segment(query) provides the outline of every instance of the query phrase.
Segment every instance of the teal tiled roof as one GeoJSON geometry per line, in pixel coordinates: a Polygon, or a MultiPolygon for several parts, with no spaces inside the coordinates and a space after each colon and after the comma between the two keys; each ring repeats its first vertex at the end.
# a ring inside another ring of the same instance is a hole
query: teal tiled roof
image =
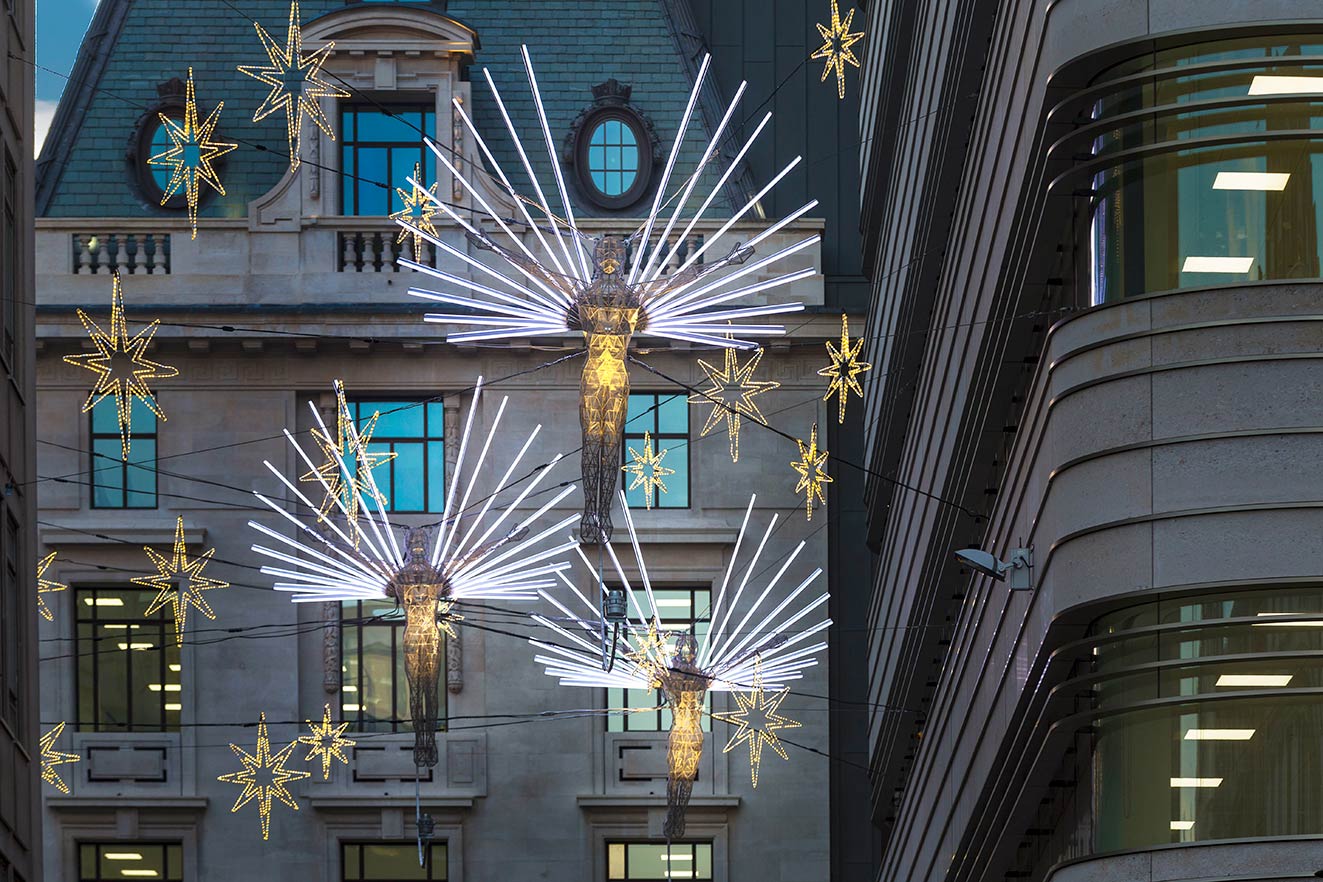
{"type": "MultiPolygon", "coordinates": [[[[476,30],[481,44],[473,70],[473,112],[476,123],[518,188],[524,176],[515,174],[518,160],[479,68],[490,68],[546,187],[552,181],[519,54],[521,41],[529,45],[558,150],[575,117],[592,102],[591,87],[612,77],[633,87],[632,104],[651,118],[667,152],[691,89],[658,0],[451,0],[446,13],[476,30]]],[[[283,153],[286,143],[283,112],[256,124],[250,120],[267,89],[236,70],[236,64],[259,64],[266,60],[251,23],[221,0],[117,0],[128,5],[121,30],[111,49],[83,119],[50,136],[74,138],[62,166],[47,167],[45,174],[58,176],[43,214],[50,216],[146,217],[167,213],[135,196],[125,156],[137,119],[156,98],[156,85],[173,77],[184,79],[191,65],[203,112],[224,99],[218,138],[260,143],[283,153]]],[[[246,217],[248,203],[276,185],[286,168],[286,158],[243,144],[226,158],[223,176],[228,196],[207,198],[200,211],[202,217],[246,217]]],[[[257,19],[278,39],[282,40],[289,9],[287,0],[234,0],[234,6],[257,19]]],[[[692,129],[676,175],[693,170],[706,139],[692,129]]],[[[344,0],[301,0],[303,23],[344,6],[344,0]]],[[[591,217],[593,209],[576,201],[576,211],[591,217]]],[[[725,208],[718,198],[713,209],[725,208]]]]}

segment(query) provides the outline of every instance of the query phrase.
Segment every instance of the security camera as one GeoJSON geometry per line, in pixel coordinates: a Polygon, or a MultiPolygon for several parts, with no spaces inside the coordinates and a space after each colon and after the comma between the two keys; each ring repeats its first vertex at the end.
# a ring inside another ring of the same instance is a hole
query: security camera
{"type": "Polygon", "coordinates": [[[1010,573],[1010,589],[1015,590],[1029,590],[1032,586],[1030,571],[1032,567],[1032,550],[1028,548],[1019,548],[1011,551],[1009,562],[1003,562],[990,553],[979,549],[961,549],[954,552],[957,559],[982,574],[999,581],[1005,580],[1008,572],[1010,573]]]}

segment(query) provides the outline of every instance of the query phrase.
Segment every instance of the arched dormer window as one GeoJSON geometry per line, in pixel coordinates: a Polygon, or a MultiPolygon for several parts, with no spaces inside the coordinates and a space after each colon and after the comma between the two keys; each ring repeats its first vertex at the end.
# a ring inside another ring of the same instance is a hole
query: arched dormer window
{"type": "Polygon", "coordinates": [[[632,88],[613,79],[591,88],[595,101],[576,118],[567,137],[564,158],[579,195],[590,203],[607,211],[623,211],[632,207],[653,189],[653,169],[660,159],[660,143],[650,120],[630,102],[632,88]]]}

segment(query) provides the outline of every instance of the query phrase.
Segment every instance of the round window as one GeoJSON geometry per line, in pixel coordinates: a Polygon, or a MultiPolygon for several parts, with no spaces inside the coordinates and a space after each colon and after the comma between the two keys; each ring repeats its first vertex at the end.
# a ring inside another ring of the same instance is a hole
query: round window
{"type": "MultiPolygon", "coordinates": [[[[157,156],[170,149],[173,143],[168,133],[166,126],[158,120],[152,132],[148,153],[148,157],[157,156]]],[[[169,188],[172,177],[172,169],[168,165],[148,163],[148,169],[156,187],[162,194],[169,188]]]]}
{"type": "Polygon", "coordinates": [[[653,161],[653,141],[642,119],[628,107],[615,106],[608,109],[597,108],[586,113],[575,126],[575,147],[573,159],[579,191],[592,203],[606,210],[626,210],[644,196],[649,186],[653,161]]]}
{"type": "Polygon", "coordinates": [[[640,152],[636,135],[628,124],[618,119],[609,119],[598,123],[594,128],[590,137],[588,155],[588,167],[593,186],[606,197],[617,198],[628,192],[633,186],[638,178],[640,152]]]}

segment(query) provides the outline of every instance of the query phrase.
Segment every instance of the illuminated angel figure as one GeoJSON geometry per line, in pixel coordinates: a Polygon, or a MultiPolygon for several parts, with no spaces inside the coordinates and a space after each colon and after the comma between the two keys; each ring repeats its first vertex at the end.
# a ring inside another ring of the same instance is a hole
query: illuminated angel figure
{"type": "Polygon", "coordinates": [[[672,194],[667,191],[711,60],[704,58],[646,219],[632,235],[591,237],[578,229],[528,51],[524,46],[522,56],[560,201],[559,215],[548,200],[489,73],[483,70],[536,198],[521,198],[458,100],[453,105],[497,179],[511,197],[542,255],[537,255],[433,141],[425,139],[427,146],[495,226],[484,230],[432,195],[427,197],[480,248],[493,252],[505,266],[494,268],[401,217],[398,223],[472,269],[476,281],[402,257],[400,264],[487,299],[414,288],[409,293],[464,309],[462,313],[426,314],[428,322],[474,326],[478,328],[447,336],[453,342],[583,334],[587,355],[581,377],[579,408],[585,505],[579,539],[588,544],[605,544],[611,537],[611,507],[621,460],[620,449],[630,383],[627,360],[635,334],[727,348],[756,349],[750,338],[785,333],[780,325],[737,324],[728,329],[726,322],[802,310],[802,304],[792,303],[735,308],[715,308],[737,299],[815,275],[812,267],[764,278],[772,265],[817,243],[820,237],[814,234],[752,262],[756,247],[817,206],[815,199],[717,259],[701,262],[711,248],[801,161],[797,156],[673,271],[666,270],[772,116],[765,114],[698,209],[681,224],[681,217],[705,167],[713,158],[747,84],[741,84],[693,171],[672,194]],[[751,275],[757,280],[740,287],[726,287],[751,275]],[[497,231],[510,248],[496,242],[497,231]]]}
{"type": "MultiPolygon", "coordinates": [[[[396,600],[405,612],[404,652],[415,738],[415,765],[429,768],[438,762],[435,738],[443,632],[453,637],[452,603],[479,600],[533,600],[537,591],[554,586],[553,575],[571,567],[570,561],[549,562],[577,544],[571,540],[548,548],[543,540],[566,529],[578,517],[574,514],[533,534],[532,527],[577,488],[571,483],[528,514],[515,514],[537,492],[559,455],[525,482],[511,481],[542,427],[536,426],[499,480],[469,507],[478,474],[482,476],[508,400],[503,398],[469,475],[464,475],[471,431],[483,388],[479,379],[463,432],[440,523],[434,539],[425,528],[410,530],[402,548],[369,471],[369,487],[360,517],[341,526],[329,518],[320,521],[329,533],[318,531],[316,514],[300,517],[259,492],[256,497],[296,528],[295,538],[251,520],[249,525],[289,550],[253,545],[253,550],[286,566],[264,565],[261,572],[276,577],[275,590],[294,592],[294,602],[396,600]],[[503,508],[492,511],[502,488],[510,487],[503,508]]],[[[270,462],[264,463],[294,499],[315,513],[318,505],[270,462]]],[[[284,432],[303,464],[314,470],[313,461],[291,433],[284,432]]],[[[343,478],[350,479],[355,466],[336,454],[343,478]]],[[[314,404],[311,410],[323,434],[328,432],[314,404]]],[[[344,515],[344,494],[336,494],[336,504],[344,515]]],[[[362,447],[355,433],[352,450],[362,447]]]]}
{"type": "MultiPolygon", "coordinates": [[[[832,624],[825,616],[827,592],[795,605],[823,571],[818,567],[782,597],[776,589],[792,566],[807,543],[802,540],[761,590],[749,587],[779,516],[773,516],[754,552],[733,585],[736,567],[755,501],[751,499],[708,619],[710,626],[705,636],[683,631],[673,647],[658,638],[661,618],[628,507],[623,510],[642,588],[641,594],[633,588],[612,545],[605,546],[611,565],[633,611],[624,624],[620,650],[609,670],[604,670],[602,623],[596,616],[598,606],[561,572],[557,576],[591,615],[585,619],[545,590],[538,593],[564,615],[532,617],[554,634],[550,639],[530,639],[543,653],[534,660],[563,685],[661,690],[673,717],[668,738],[668,810],[663,831],[670,840],[683,835],[685,812],[705,744],[702,723],[706,695],[712,691],[745,692],[782,688],[816,663],[815,655],[827,647],[824,641],[801,646],[832,624]]],[[[597,567],[577,548],[585,565],[596,575],[597,567]]],[[[598,583],[604,597],[608,588],[598,583]]]]}

